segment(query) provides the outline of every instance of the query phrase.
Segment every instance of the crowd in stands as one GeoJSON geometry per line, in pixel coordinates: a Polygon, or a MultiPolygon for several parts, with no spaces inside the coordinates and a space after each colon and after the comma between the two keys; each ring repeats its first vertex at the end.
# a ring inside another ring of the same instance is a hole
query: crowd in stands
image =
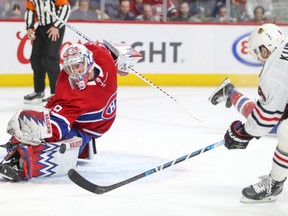
{"type": "MultiPolygon", "coordinates": [[[[229,0],[229,4],[227,4],[226,0],[167,0],[167,10],[163,10],[163,0],[105,0],[103,5],[101,5],[101,0],[69,0],[72,10],[69,20],[89,21],[106,20],[142,21],[159,22],[163,21],[180,22],[218,22],[222,23],[241,22],[262,23],[269,22],[277,22],[277,13],[273,12],[273,4],[272,0],[229,0]],[[162,20],[164,16],[167,20],[162,20]],[[162,15],[165,11],[165,16],[162,15]]],[[[23,19],[26,7],[26,0],[0,0],[0,19],[23,19]]],[[[288,15],[281,20],[288,20],[288,15]]],[[[288,0],[286,6],[288,9],[288,0]]]]}
{"type": "Polygon", "coordinates": [[[0,19],[24,19],[23,16],[23,10],[25,10],[25,4],[23,5],[24,0],[21,5],[20,1],[22,0],[14,0],[16,1],[8,0],[0,0],[0,19]]]}

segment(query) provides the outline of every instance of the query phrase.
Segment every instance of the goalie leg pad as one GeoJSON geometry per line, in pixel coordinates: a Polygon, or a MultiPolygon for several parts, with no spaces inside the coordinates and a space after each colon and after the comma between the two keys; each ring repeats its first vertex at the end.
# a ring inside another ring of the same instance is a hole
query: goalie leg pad
{"type": "Polygon", "coordinates": [[[35,177],[40,177],[57,176],[66,175],[71,168],[75,168],[76,166],[79,150],[80,145],[82,145],[82,139],[78,137],[74,137],[68,140],[57,142],[41,144],[37,146],[23,145],[24,144],[19,145],[18,150],[20,157],[20,167],[22,171],[21,176],[23,180],[29,180],[35,177]]]}

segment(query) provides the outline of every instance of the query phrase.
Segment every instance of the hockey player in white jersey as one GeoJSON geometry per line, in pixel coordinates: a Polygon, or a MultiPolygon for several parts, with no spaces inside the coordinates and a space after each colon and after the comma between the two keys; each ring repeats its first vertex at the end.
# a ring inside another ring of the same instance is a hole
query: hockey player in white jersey
{"type": "Polygon", "coordinates": [[[227,108],[235,106],[242,115],[246,118],[246,122],[234,121],[228,129],[224,137],[225,145],[228,149],[245,149],[250,141],[254,138],[258,139],[267,134],[278,125],[277,132],[277,146],[273,155],[273,161],[271,170],[269,174],[261,179],[261,181],[247,187],[242,190],[243,197],[241,199],[242,202],[267,202],[276,200],[278,195],[283,191],[284,183],[288,175],[288,123],[287,116],[288,92],[288,38],[285,37],[283,31],[277,26],[273,24],[264,24],[255,29],[250,35],[248,40],[250,53],[263,63],[263,67],[259,77],[258,93],[260,97],[255,103],[251,100],[239,92],[231,82],[227,79],[215,90],[209,98],[210,102],[215,105],[225,101],[227,108]]]}

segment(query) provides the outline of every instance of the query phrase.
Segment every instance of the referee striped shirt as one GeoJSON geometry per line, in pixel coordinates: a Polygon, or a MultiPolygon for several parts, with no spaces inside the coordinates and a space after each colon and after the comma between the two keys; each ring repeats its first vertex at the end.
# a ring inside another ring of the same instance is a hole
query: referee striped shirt
{"type": "Polygon", "coordinates": [[[47,13],[48,12],[44,12],[44,7],[46,6],[48,10],[49,10],[54,13],[61,19],[66,22],[67,22],[68,19],[70,14],[71,8],[69,3],[68,0],[27,0],[25,15],[24,14],[26,25],[26,29],[30,28],[34,29],[34,26],[37,21],[39,26],[44,26],[49,24],[53,24],[53,26],[59,29],[63,27],[63,24],[55,18],[47,13]]]}

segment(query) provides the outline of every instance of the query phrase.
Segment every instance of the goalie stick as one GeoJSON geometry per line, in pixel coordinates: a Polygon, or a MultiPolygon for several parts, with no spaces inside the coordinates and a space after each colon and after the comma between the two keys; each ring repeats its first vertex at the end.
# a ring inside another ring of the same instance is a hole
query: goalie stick
{"type": "Polygon", "coordinates": [[[105,186],[98,185],[91,182],[86,179],[82,176],[74,169],[70,169],[68,173],[68,177],[76,184],[80,187],[86,190],[96,194],[103,194],[118,188],[135,181],[148,176],[157,172],[159,172],[178,163],[185,161],[195,156],[199,155],[203,153],[211,150],[224,144],[224,140],[222,140],[222,141],[214,143],[201,149],[195,151],[191,153],[168,162],[156,167],[144,172],[127,179],[117,183],[111,185],[105,186]]]}
{"type": "MultiPolygon", "coordinates": [[[[130,66],[130,68],[134,73],[137,76],[144,81],[149,85],[158,90],[159,90],[171,99],[175,101],[178,106],[193,118],[198,121],[202,123],[204,122],[193,115],[185,108],[173,97],[165,91],[159,87],[154,84],[154,83],[150,81],[138,72],[132,68],[130,66]]],[[[81,32],[71,25],[60,18],[54,13],[51,11],[45,6],[44,8],[44,12],[46,12],[52,16],[64,25],[71,29],[73,31],[80,36],[90,43],[95,43],[93,40],[81,32]]],[[[45,0],[43,0],[44,2],[45,5],[45,0]]]]}

